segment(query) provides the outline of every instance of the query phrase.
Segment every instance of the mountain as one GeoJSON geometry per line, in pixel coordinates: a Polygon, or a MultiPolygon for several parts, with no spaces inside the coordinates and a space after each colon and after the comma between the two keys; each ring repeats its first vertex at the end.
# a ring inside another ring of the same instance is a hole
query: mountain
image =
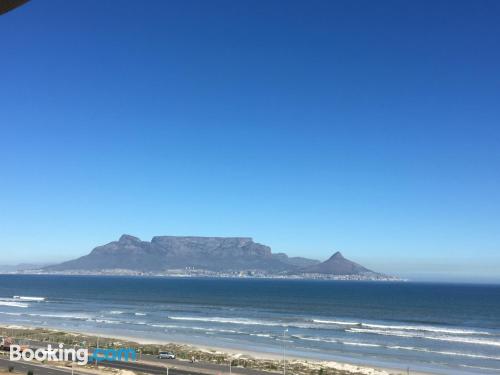
{"type": "Polygon", "coordinates": [[[376,273],[360,265],[345,258],[340,252],[336,252],[327,260],[321,263],[307,267],[301,270],[302,272],[307,273],[314,273],[336,275],[351,275],[376,274],[376,273]]]}
{"type": "Polygon", "coordinates": [[[287,257],[289,256],[283,253],[276,253],[278,254],[273,254],[273,258],[274,257],[285,263],[297,268],[300,269],[314,265],[320,264],[321,262],[317,260],[301,257],[287,257]]]}
{"type": "Polygon", "coordinates": [[[272,253],[271,248],[265,245],[254,242],[250,237],[207,237],[185,236],[161,236],[153,237],[151,241],[143,241],[136,237],[124,234],[116,241],[94,248],[88,255],[56,265],[47,266],[42,271],[49,272],[102,272],[125,273],[129,272],[152,273],[167,273],[173,270],[183,270],[188,273],[205,272],[231,273],[245,271],[254,271],[269,275],[295,275],[314,274],[320,277],[342,276],[346,275],[374,277],[383,276],[345,258],[338,252],[324,262],[300,257],[289,257],[283,253],[272,253]]]}
{"type": "Polygon", "coordinates": [[[158,272],[170,269],[182,269],[187,267],[215,271],[228,271],[257,270],[279,272],[294,270],[320,263],[317,261],[298,257],[293,259],[282,253],[272,254],[270,247],[255,242],[249,237],[218,237],[162,236],[155,237],[149,242],[130,235],[122,235],[119,240],[95,248],[87,255],[80,258],[45,268],[46,271],[62,271],[77,270],[94,271],[116,269],[130,270],[148,272],[158,272]]]}

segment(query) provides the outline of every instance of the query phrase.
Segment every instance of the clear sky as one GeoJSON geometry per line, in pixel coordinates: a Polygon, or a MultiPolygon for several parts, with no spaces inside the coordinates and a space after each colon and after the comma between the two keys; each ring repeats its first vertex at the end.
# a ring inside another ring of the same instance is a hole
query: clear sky
{"type": "Polygon", "coordinates": [[[35,1],[0,17],[0,243],[1,263],[57,261],[76,257],[127,232],[148,240],[155,235],[250,236],[277,251],[323,259],[340,249],[345,256],[381,271],[426,278],[500,279],[500,1],[244,1],[35,1]]]}

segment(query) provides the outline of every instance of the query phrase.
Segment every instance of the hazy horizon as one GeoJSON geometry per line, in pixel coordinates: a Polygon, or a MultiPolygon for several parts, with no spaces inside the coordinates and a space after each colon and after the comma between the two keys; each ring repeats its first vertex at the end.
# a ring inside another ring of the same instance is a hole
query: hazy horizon
{"type": "Polygon", "coordinates": [[[49,2],[32,1],[0,17],[0,30],[4,36],[0,98],[0,211],[1,263],[59,262],[84,255],[126,232],[146,240],[157,235],[246,236],[271,247],[273,251],[323,260],[339,249],[348,258],[383,273],[452,280],[500,280],[500,79],[500,1],[395,2],[349,1],[265,1],[152,1],[142,8],[135,2],[71,2],[56,0],[49,2]]]}
{"type": "MultiPolygon", "coordinates": [[[[419,259],[415,262],[401,261],[384,261],[382,257],[369,257],[353,259],[350,254],[340,249],[335,249],[324,258],[314,257],[309,257],[321,261],[328,259],[334,252],[339,251],[347,258],[363,265],[374,271],[383,273],[388,275],[395,276],[412,281],[446,282],[461,283],[459,282],[474,283],[500,283],[500,267],[493,262],[486,266],[480,261],[475,260],[472,256],[468,259],[469,271],[465,271],[461,269],[461,263],[447,258],[442,258],[438,260],[419,259]]],[[[46,257],[26,259],[24,261],[14,262],[0,263],[0,266],[13,266],[25,264],[51,265],[74,259],[88,254],[93,248],[119,239],[118,237],[105,243],[97,244],[87,251],[70,258],[55,259],[52,261],[46,257]]],[[[298,253],[294,254],[290,254],[286,250],[278,251],[271,249],[273,253],[283,252],[290,256],[307,257],[307,255],[298,253]]],[[[152,238],[144,238],[138,237],[142,240],[148,241],[152,238]]],[[[239,237],[252,237],[250,236],[236,236],[239,237]]],[[[191,236],[197,237],[197,235],[184,235],[191,236]]],[[[171,234],[161,234],[164,235],[173,235],[171,234]]]]}

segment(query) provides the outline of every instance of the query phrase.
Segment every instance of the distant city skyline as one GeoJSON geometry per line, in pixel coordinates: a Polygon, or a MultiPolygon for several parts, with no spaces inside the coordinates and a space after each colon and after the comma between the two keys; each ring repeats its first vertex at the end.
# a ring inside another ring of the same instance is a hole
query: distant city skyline
{"type": "Polygon", "coordinates": [[[0,98],[0,264],[31,262],[57,262],[75,258],[126,233],[148,240],[158,235],[245,236],[272,247],[273,251],[323,260],[339,249],[348,257],[378,271],[416,279],[500,280],[500,78],[497,71],[500,64],[500,3],[495,1],[378,2],[364,1],[263,1],[152,1],[142,8],[135,2],[70,2],[56,0],[49,2],[32,1],[0,17],[0,30],[4,36],[0,98]]]}

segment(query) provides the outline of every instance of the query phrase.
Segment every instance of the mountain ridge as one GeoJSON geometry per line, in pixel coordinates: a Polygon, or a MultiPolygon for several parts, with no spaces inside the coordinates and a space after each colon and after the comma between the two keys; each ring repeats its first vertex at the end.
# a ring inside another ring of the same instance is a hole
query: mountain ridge
{"type": "Polygon", "coordinates": [[[252,270],[272,274],[295,274],[310,273],[329,275],[351,275],[378,274],[362,266],[343,257],[341,253],[337,252],[324,262],[301,257],[290,257],[284,253],[273,253],[270,247],[254,241],[251,237],[213,237],[191,236],[155,236],[149,241],[144,241],[137,237],[124,233],[118,240],[93,248],[90,253],[79,258],[42,268],[46,272],[83,271],[125,270],[148,273],[148,272],[159,273],[169,270],[180,269],[204,270],[214,272],[239,272],[252,270]]]}

